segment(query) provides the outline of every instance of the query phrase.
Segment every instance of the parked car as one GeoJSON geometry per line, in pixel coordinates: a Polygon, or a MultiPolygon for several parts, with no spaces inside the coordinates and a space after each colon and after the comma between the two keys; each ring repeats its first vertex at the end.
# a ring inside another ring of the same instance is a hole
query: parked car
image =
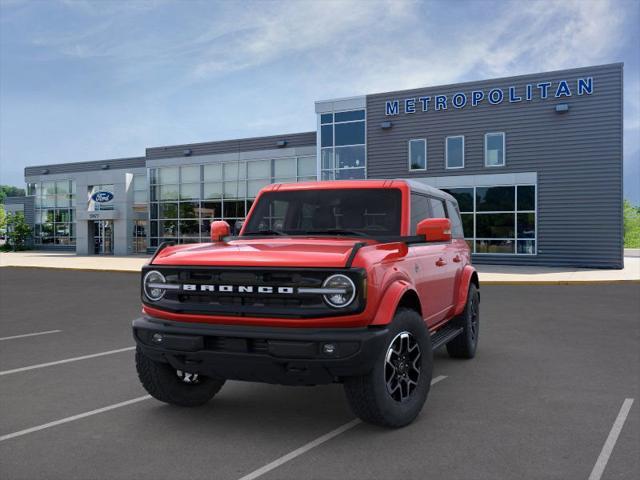
{"type": "Polygon", "coordinates": [[[388,427],[401,427],[415,420],[428,396],[433,370],[433,350],[445,345],[451,357],[472,358],[476,352],[479,329],[479,280],[464,239],[456,199],[444,192],[409,180],[361,180],[269,185],[259,193],[238,236],[230,237],[230,225],[220,221],[211,223],[211,244],[161,245],[142,273],[143,316],[133,321],[137,370],[142,384],[153,397],[174,405],[195,406],[208,402],[228,379],[291,385],[342,383],[352,410],[364,421],[388,427]]]}

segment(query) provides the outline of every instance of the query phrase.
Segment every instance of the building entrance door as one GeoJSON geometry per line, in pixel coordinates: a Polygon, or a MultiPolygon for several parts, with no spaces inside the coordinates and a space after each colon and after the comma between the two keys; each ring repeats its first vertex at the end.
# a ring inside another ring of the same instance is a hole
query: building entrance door
{"type": "Polygon", "coordinates": [[[93,222],[94,226],[94,253],[101,255],[113,255],[113,220],[99,220],[93,222]]]}

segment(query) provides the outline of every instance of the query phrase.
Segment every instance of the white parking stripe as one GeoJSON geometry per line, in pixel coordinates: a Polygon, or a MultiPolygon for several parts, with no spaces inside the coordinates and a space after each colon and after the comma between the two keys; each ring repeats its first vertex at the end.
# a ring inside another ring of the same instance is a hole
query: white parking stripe
{"type": "Polygon", "coordinates": [[[60,333],[62,331],[60,330],[52,330],[50,331],[46,331],[33,333],[17,335],[6,337],[0,337],[0,341],[16,339],[35,336],[50,334],[56,333],[60,333]]]}
{"type": "Polygon", "coordinates": [[[600,480],[615,445],[634,401],[632,398],[626,398],[623,403],[617,417],[607,438],[601,452],[589,477],[589,480],[600,480]]]}
{"type": "Polygon", "coordinates": [[[65,418],[34,427],[26,429],[16,432],[0,436],[0,442],[25,435],[52,427],[67,423],[94,415],[112,410],[139,402],[149,399],[151,395],[147,395],[104,407],[94,410],[65,418]]]}
{"type": "Polygon", "coordinates": [[[12,374],[26,371],[36,369],[62,364],[98,357],[128,351],[135,349],[135,346],[120,349],[102,352],[78,357],[75,357],[57,361],[39,364],[8,370],[4,371],[0,371],[0,376],[12,374]]]}
{"type": "MultiPolygon", "coordinates": [[[[284,464],[316,447],[341,434],[362,423],[361,419],[355,419],[323,435],[293,451],[254,471],[240,478],[239,480],[253,480],[284,464]]],[[[438,376],[432,380],[431,385],[434,385],[448,377],[444,376],[438,376]]]]}

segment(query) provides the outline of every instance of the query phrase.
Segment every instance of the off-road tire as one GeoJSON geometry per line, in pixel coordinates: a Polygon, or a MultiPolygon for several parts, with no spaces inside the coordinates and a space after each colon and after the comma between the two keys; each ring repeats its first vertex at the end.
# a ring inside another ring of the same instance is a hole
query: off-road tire
{"type": "Polygon", "coordinates": [[[177,375],[176,370],[167,363],[156,362],[144,355],[138,346],[135,357],[138,376],[142,384],[149,394],[158,400],[169,404],[186,407],[195,407],[208,403],[221,388],[226,381],[222,380],[199,376],[198,383],[190,384],[186,383],[177,375]]]}
{"type": "Polygon", "coordinates": [[[470,283],[465,309],[461,315],[453,320],[453,324],[463,328],[463,332],[445,345],[449,355],[454,358],[459,358],[470,359],[474,357],[477,349],[479,330],[480,312],[479,310],[480,298],[478,289],[474,283],[470,283]]]}
{"type": "Polygon", "coordinates": [[[371,371],[365,375],[345,379],[344,388],[350,406],[355,415],[365,422],[379,426],[396,428],[408,425],[418,416],[427,398],[431,383],[433,359],[431,340],[428,330],[420,314],[414,310],[401,308],[396,313],[390,327],[390,331],[384,349],[380,352],[371,371]],[[390,347],[397,336],[405,332],[410,333],[420,348],[420,361],[416,363],[421,368],[414,391],[403,401],[396,401],[388,391],[385,378],[386,358],[390,347]]]}

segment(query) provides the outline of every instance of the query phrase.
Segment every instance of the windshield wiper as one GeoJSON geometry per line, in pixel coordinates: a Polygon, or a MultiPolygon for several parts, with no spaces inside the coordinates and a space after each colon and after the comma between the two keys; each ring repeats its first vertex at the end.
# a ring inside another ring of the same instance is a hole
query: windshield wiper
{"type": "Polygon", "coordinates": [[[301,234],[316,235],[318,234],[337,235],[355,236],[362,237],[369,237],[369,235],[365,233],[357,231],[342,229],[328,229],[324,230],[319,230],[305,231],[301,234]]]}
{"type": "Polygon", "coordinates": [[[261,231],[244,232],[242,236],[251,236],[255,235],[257,236],[264,235],[266,236],[271,235],[275,235],[282,236],[287,235],[283,232],[274,230],[259,230],[261,231]]]}

